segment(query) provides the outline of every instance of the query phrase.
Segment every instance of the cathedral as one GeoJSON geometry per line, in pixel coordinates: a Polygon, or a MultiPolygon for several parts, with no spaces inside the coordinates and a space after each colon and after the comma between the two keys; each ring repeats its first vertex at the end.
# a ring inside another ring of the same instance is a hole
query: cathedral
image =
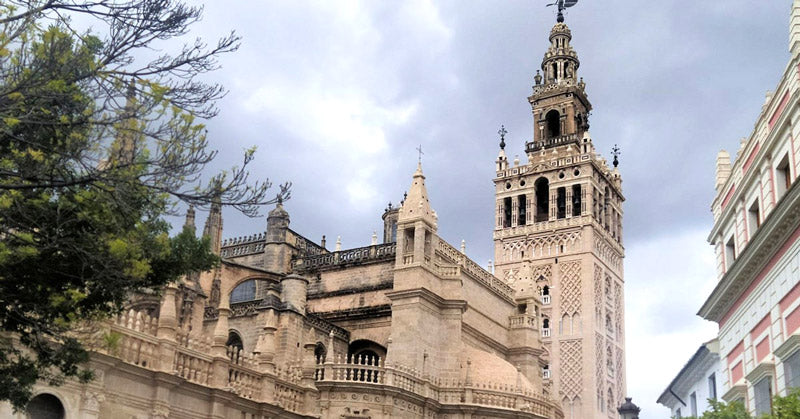
{"type": "MultiPolygon", "coordinates": [[[[213,205],[202,230],[223,262],[214,271],[187,277],[160,292],[134,296],[124,313],[87,331],[84,340],[92,352],[91,364],[97,379],[85,384],[69,382],[60,387],[38,386],[28,414],[34,418],[364,418],[508,418],[553,419],[616,418],[625,395],[624,313],[621,179],[615,158],[612,168],[596,152],[589,131],[590,104],[569,29],[560,14],[528,101],[533,112],[533,133],[525,148],[527,162],[507,161],[503,129],[496,166],[495,272],[487,271],[437,234],[438,215],[429,199],[422,164],[416,167],[403,203],[383,212],[383,241],[374,236],[370,245],[349,250],[305,238],[281,203],[269,212],[264,230],[245,237],[224,239],[221,207],[213,205]]],[[[195,228],[195,212],[190,208],[184,224],[195,228]]],[[[0,405],[0,415],[17,418],[7,405],[0,405]]]]}

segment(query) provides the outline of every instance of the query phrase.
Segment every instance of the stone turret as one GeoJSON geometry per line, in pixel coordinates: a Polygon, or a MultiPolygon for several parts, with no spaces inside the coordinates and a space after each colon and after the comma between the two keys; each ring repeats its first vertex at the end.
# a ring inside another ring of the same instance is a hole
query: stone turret
{"type": "Polygon", "coordinates": [[[264,252],[264,268],[270,271],[278,273],[287,273],[290,269],[291,253],[291,248],[287,242],[287,234],[290,222],[290,218],[288,213],[283,207],[280,201],[273,210],[269,214],[267,220],[267,227],[266,240],[264,252]]]}
{"type": "Polygon", "coordinates": [[[382,215],[382,219],[384,223],[383,238],[383,243],[387,243],[396,242],[397,238],[397,224],[400,208],[401,207],[393,207],[392,203],[390,202],[382,215]]]}
{"type": "Polygon", "coordinates": [[[425,184],[425,177],[419,164],[414,174],[411,187],[398,215],[397,230],[397,241],[398,245],[397,258],[398,266],[403,265],[429,263],[432,259],[438,219],[435,211],[431,208],[425,184]]]}
{"type": "Polygon", "coordinates": [[[545,149],[570,144],[580,145],[584,133],[589,127],[588,118],[591,111],[591,105],[585,93],[585,83],[577,76],[580,63],[577,54],[571,45],[572,35],[568,26],[562,22],[558,22],[552,28],[549,38],[551,45],[544,55],[541,66],[541,74],[537,73],[534,77],[533,93],[528,99],[534,113],[534,132],[533,141],[527,143],[526,151],[531,159],[532,153],[545,149]]]}
{"type": "Polygon", "coordinates": [[[716,167],[716,174],[715,189],[718,191],[727,181],[730,176],[731,172],[731,162],[730,155],[726,150],[721,150],[718,154],[717,158],[716,167]]]}
{"type": "Polygon", "coordinates": [[[219,199],[215,199],[210,208],[209,214],[204,227],[203,236],[208,237],[211,243],[211,252],[220,256],[223,225],[221,206],[219,199]]]}

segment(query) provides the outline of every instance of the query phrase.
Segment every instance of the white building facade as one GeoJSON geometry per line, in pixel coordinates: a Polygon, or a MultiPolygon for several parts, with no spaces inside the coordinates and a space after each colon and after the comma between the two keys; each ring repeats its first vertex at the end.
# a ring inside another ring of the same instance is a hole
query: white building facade
{"type": "Polygon", "coordinates": [[[725,401],[742,401],[751,413],[758,415],[770,411],[773,395],[786,395],[788,388],[800,386],[800,213],[800,190],[796,182],[800,161],[800,1],[795,0],[792,7],[790,31],[790,49],[792,56],[774,93],[769,94],[751,135],[743,141],[733,164],[725,151],[720,152],[717,161],[716,197],[713,202],[714,226],[708,238],[716,251],[719,282],[698,313],[703,318],[719,323],[722,397],[725,401]]]}
{"type": "Polygon", "coordinates": [[[720,365],[719,342],[715,339],[700,346],[695,353],[662,393],[658,399],[658,403],[670,409],[671,417],[678,418],[690,416],[698,417],[705,411],[709,409],[709,399],[717,399],[719,394],[719,378],[721,374],[720,365]]]}

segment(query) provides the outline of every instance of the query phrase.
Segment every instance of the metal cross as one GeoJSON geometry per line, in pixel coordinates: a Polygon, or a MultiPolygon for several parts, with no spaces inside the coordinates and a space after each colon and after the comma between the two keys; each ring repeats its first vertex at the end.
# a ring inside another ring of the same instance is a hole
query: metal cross
{"type": "Polygon", "coordinates": [[[421,158],[424,153],[423,153],[421,145],[415,149],[419,152],[418,161],[418,163],[421,164],[421,158]]]}
{"type": "Polygon", "coordinates": [[[505,135],[508,133],[506,129],[505,130],[504,125],[501,125],[501,129],[498,132],[498,133],[501,137],[501,139],[504,139],[505,135]]]}
{"type": "Polygon", "coordinates": [[[621,153],[620,149],[616,143],[612,149],[613,163],[613,167],[618,167],[619,163],[619,162],[618,158],[621,153]]]}

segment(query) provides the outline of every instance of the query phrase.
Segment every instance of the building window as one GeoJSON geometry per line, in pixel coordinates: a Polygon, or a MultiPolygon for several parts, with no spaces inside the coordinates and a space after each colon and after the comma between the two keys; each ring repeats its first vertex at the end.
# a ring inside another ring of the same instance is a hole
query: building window
{"type": "Polygon", "coordinates": [[[541,222],[548,221],[549,217],[549,180],[543,177],[535,181],[536,203],[536,222],[541,222]]]}
{"type": "Polygon", "coordinates": [[[760,211],[759,202],[757,198],[751,205],[747,212],[748,218],[749,237],[752,237],[760,226],[761,222],[761,215],[760,211]]]}
{"type": "Polygon", "coordinates": [[[517,225],[526,225],[526,215],[527,199],[526,195],[518,195],[518,220],[517,225]]]}
{"type": "Polygon", "coordinates": [[[237,333],[233,332],[229,332],[228,339],[226,343],[226,352],[229,359],[235,364],[240,364],[242,359],[243,353],[243,343],[241,337],[237,333]]]}
{"type": "Polygon", "coordinates": [[[562,219],[566,217],[566,187],[559,187],[557,190],[557,202],[556,200],[557,208],[557,218],[562,219]]]}
{"type": "Polygon", "coordinates": [[[695,392],[692,392],[690,396],[690,403],[691,415],[695,417],[697,416],[697,397],[695,392]]]}
{"type": "Polygon", "coordinates": [[[771,413],[771,402],[772,396],[771,381],[771,377],[768,376],[757,382],[754,386],[754,395],[755,415],[758,416],[771,413]]]}
{"type": "Polygon", "coordinates": [[[708,390],[709,398],[715,400],[717,399],[716,386],[716,382],[715,373],[712,373],[708,378],[708,390]]]}
{"type": "Polygon", "coordinates": [[[682,415],[681,410],[679,407],[676,411],[675,416],[675,418],[682,418],[682,415]]]}
{"type": "Polygon", "coordinates": [[[731,236],[725,245],[725,258],[726,268],[729,269],[731,268],[736,258],[736,253],[734,237],[731,236]]]}
{"type": "Polygon", "coordinates": [[[581,185],[573,185],[572,190],[572,216],[580,216],[582,212],[582,194],[581,185]]]}
{"type": "Polygon", "coordinates": [[[546,115],[547,132],[548,138],[553,138],[557,137],[561,135],[561,131],[560,116],[559,112],[555,110],[550,110],[546,115]]]}
{"type": "Polygon", "coordinates": [[[55,395],[43,393],[36,396],[27,404],[27,414],[29,419],[63,419],[65,416],[65,410],[60,400],[55,395]]]}
{"type": "Polygon", "coordinates": [[[787,153],[781,160],[776,167],[776,177],[775,181],[776,193],[776,197],[778,198],[782,197],[791,186],[792,180],[790,172],[789,158],[787,153]]]}
{"type": "Polygon", "coordinates": [[[244,282],[235,287],[230,296],[230,303],[236,303],[241,302],[252,301],[256,299],[256,280],[248,280],[244,282]]]}
{"type": "Polygon", "coordinates": [[[513,198],[509,197],[504,198],[503,213],[503,227],[506,228],[511,227],[512,209],[512,199],[513,198]]]}
{"type": "Polygon", "coordinates": [[[800,351],[797,351],[785,359],[784,364],[784,368],[786,380],[786,388],[796,388],[800,387],[800,351]]]}
{"type": "Polygon", "coordinates": [[[551,375],[549,364],[543,367],[543,378],[546,379],[550,379],[551,375]]]}

